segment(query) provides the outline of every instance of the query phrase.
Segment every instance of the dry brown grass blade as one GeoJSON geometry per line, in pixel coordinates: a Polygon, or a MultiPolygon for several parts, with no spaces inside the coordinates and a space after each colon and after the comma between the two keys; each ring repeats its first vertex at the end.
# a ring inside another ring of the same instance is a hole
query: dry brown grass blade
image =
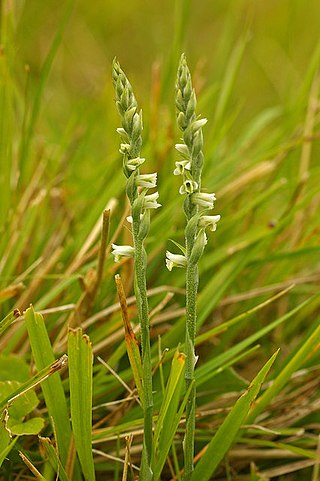
{"type": "Polygon", "coordinates": [[[19,282],[11,285],[1,290],[0,291],[0,300],[3,301],[10,299],[17,296],[18,295],[25,289],[25,285],[21,282],[19,282]]]}
{"type": "Polygon", "coordinates": [[[28,458],[27,456],[20,451],[19,450],[19,455],[22,460],[32,473],[33,473],[37,480],[44,481],[46,481],[46,479],[36,468],[28,458]]]}

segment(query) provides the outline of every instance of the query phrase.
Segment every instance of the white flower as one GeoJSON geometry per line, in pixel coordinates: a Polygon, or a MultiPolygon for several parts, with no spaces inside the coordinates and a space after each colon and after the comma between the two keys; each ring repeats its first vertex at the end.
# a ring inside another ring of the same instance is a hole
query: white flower
{"type": "Polygon", "coordinates": [[[129,169],[127,170],[133,171],[143,163],[145,162],[145,158],[136,157],[138,158],[128,159],[126,162],[126,167],[129,169]]]}
{"type": "Polygon", "coordinates": [[[146,209],[156,209],[159,207],[161,207],[161,204],[157,203],[157,199],[159,198],[159,194],[160,193],[156,192],[155,193],[147,195],[145,195],[144,200],[144,206],[142,206],[146,209]]]}
{"type": "Polygon", "coordinates": [[[206,228],[208,228],[212,231],[216,231],[216,225],[219,221],[221,217],[220,215],[217,215],[213,216],[201,216],[199,222],[199,226],[206,228]]]}
{"type": "Polygon", "coordinates": [[[188,160],[181,160],[183,161],[179,161],[175,162],[176,168],[174,171],[174,175],[183,175],[185,170],[191,171],[191,162],[188,160]]]}
{"type": "Polygon", "coordinates": [[[124,155],[126,155],[130,152],[131,146],[130,144],[126,143],[121,143],[120,146],[119,152],[124,155]]]}
{"type": "Polygon", "coordinates": [[[121,245],[112,244],[112,249],[113,249],[112,253],[114,256],[114,260],[115,262],[119,262],[120,261],[122,257],[132,257],[134,254],[134,247],[127,245],[119,246],[121,245]]]}
{"type": "Polygon", "coordinates": [[[216,199],[215,194],[205,193],[200,192],[198,193],[193,194],[192,198],[192,202],[195,204],[212,209],[214,206],[214,202],[216,199]]]}
{"type": "Polygon", "coordinates": [[[183,255],[174,254],[168,251],[166,251],[166,267],[167,267],[169,271],[171,271],[173,267],[185,267],[187,263],[187,260],[185,256],[183,255]]]}
{"type": "Polygon", "coordinates": [[[185,180],[179,190],[179,193],[182,194],[192,194],[198,187],[198,183],[191,179],[186,179],[188,180],[185,180]]]}
{"type": "Polygon", "coordinates": [[[157,179],[157,173],[154,173],[150,174],[140,174],[136,176],[136,185],[139,186],[146,188],[154,188],[156,187],[157,179]]]}
{"type": "Polygon", "coordinates": [[[177,151],[183,155],[188,156],[190,155],[189,150],[186,144],[182,143],[184,144],[175,144],[175,147],[177,151]]]}

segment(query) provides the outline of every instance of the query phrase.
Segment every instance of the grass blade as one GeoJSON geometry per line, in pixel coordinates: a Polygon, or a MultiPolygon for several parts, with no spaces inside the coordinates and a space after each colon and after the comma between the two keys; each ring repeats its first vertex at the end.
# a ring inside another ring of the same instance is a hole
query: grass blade
{"type": "Polygon", "coordinates": [[[209,481],[212,475],[216,469],[233,442],[241,426],[245,420],[252,403],[258,394],[262,384],[276,358],[278,350],[266,363],[249,386],[245,393],[240,397],[207,447],[204,454],[196,466],[192,477],[192,481],[209,481]]]}
{"type": "Polygon", "coordinates": [[[59,459],[56,451],[49,438],[46,438],[39,436],[39,439],[41,447],[45,454],[45,457],[48,458],[49,462],[57,474],[60,480],[61,481],[69,481],[69,479],[59,459]]]}
{"type": "Polygon", "coordinates": [[[70,329],[68,336],[69,373],[70,385],[70,406],[73,431],[78,456],[84,476],[87,481],[95,481],[95,476],[92,449],[92,347],[88,336],[82,334],[82,329],[70,329]]]}
{"type": "Polygon", "coordinates": [[[160,410],[155,431],[154,441],[155,439],[156,458],[154,461],[154,480],[157,481],[160,477],[164,465],[167,457],[184,410],[189,396],[192,389],[192,384],[186,393],[183,401],[178,411],[177,409],[183,384],[186,356],[182,353],[176,351],[173,359],[170,373],[165,392],[163,401],[160,410]]]}
{"type": "Polygon", "coordinates": [[[15,309],[15,310],[9,313],[5,318],[0,321],[0,335],[10,326],[12,322],[20,316],[20,313],[18,309],[15,309]]]}
{"type": "MultiPolygon", "coordinates": [[[[69,418],[69,413],[63,388],[61,378],[55,375],[46,380],[41,386],[44,396],[46,405],[54,426],[59,453],[63,467],[66,466],[71,442],[71,428],[69,418]]],[[[37,369],[41,370],[56,360],[51,345],[45,324],[42,315],[34,311],[33,306],[25,311],[25,321],[28,332],[33,355],[37,369]]]]}
{"type": "Polygon", "coordinates": [[[313,333],[300,348],[275,379],[270,386],[259,399],[248,417],[247,422],[250,423],[257,417],[282,389],[285,384],[289,381],[293,373],[300,368],[303,363],[317,350],[319,349],[320,339],[320,324],[313,333]]]}
{"type": "Polygon", "coordinates": [[[130,323],[128,315],[127,304],[125,294],[120,276],[121,275],[116,274],[115,278],[119,300],[121,307],[122,316],[124,324],[125,332],[125,339],[129,361],[131,366],[132,372],[134,379],[138,392],[140,400],[143,406],[143,402],[144,396],[143,397],[142,377],[142,365],[139,347],[139,344],[134,333],[130,323]]]}

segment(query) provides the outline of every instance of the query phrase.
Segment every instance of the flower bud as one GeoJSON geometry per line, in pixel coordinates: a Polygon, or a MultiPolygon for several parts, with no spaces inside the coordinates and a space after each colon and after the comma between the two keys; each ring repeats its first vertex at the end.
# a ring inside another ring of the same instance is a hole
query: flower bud
{"type": "Polygon", "coordinates": [[[196,265],[199,261],[203,253],[205,246],[207,243],[207,237],[205,233],[204,229],[201,229],[198,234],[195,240],[195,242],[193,246],[189,260],[190,264],[192,265],[196,265]]]}
{"type": "Polygon", "coordinates": [[[186,122],[184,113],[180,111],[177,117],[177,122],[180,129],[183,130],[185,129],[187,125],[186,122]]]}
{"type": "Polygon", "coordinates": [[[142,216],[141,216],[139,228],[138,236],[140,240],[144,240],[147,236],[150,228],[150,210],[146,210],[142,216]]]}
{"type": "Polygon", "coordinates": [[[122,141],[123,139],[126,142],[128,142],[129,138],[127,132],[122,128],[117,128],[116,130],[119,135],[120,135],[122,141]]]}
{"type": "Polygon", "coordinates": [[[192,124],[192,128],[193,132],[195,132],[202,128],[207,122],[207,119],[205,118],[201,119],[199,119],[194,121],[192,124]]]}
{"type": "Polygon", "coordinates": [[[178,152],[187,157],[191,156],[190,155],[188,147],[183,143],[181,144],[175,144],[175,147],[178,152]]]}

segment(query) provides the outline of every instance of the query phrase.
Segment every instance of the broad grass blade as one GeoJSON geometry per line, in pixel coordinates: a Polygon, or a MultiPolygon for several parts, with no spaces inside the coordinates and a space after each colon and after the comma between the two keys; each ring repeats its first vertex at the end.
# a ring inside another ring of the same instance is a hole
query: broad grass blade
{"type": "Polygon", "coordinates": [[[251,383],[246,391],[238,400],[224,421],[207,447],[204,454],[196,466],[192,477],[192,481],[209,481],[215,470],[234,441],[241,426],[245,420],[253,401],[255,400],[264,381],[278,353],[278,350],[266,363],[255,378],[251,383]]]}
{"type": "MultiPolygon", "coordinates": [[[[41,385],[49,415],[53,422],[57,443],[62,465],[66,467],[71,440],[71,428],[69,418],[69,413],[66,401],[65,395],[60,376],[54,374],[41,385]]],[[[25,311],[25,320],[33,355],[37,369],[40,371],[55,361],[55,358],[47,331],[42,315],[34,311],[33,306],[25,311]]]]}
{"type": "Polygon", "coordinates": [[[68,339],[69,373],[70,391],[70,402],[71,418],[74,438],[78,456],[84,476],[87,481],[95,481],[95,476],[92,449],[92,347],[88,336],[82,334],[81,328],[74,330],[69,328],[68,339]]]}
{"type": "Polygon", "coordinates": [[[184,377],[186,356],[177,350],[172,361],[171,369],[164,395],[158,418],[154,437],[155,453],[154,466],[153,468],[155,481],[159,479],[171,446],[185,407],[189,395],[192,387],[189,388],[179,409],[178,408],[184,377]]]}

